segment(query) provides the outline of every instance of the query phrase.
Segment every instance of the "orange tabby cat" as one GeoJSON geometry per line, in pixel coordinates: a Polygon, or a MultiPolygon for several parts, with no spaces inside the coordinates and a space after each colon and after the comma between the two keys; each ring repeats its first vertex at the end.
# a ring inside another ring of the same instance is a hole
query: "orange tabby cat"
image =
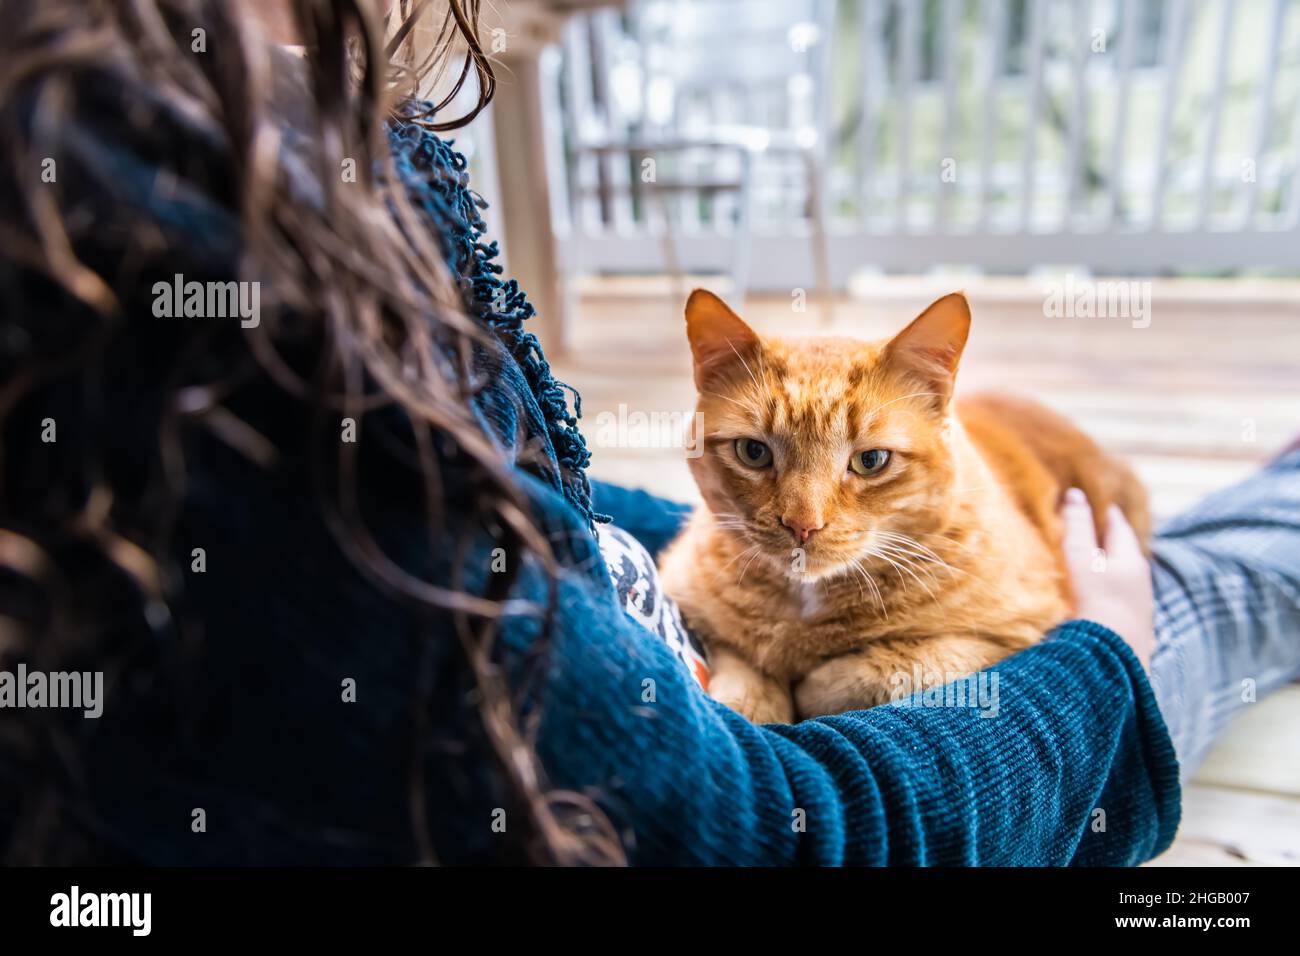
{"type": "Polygon", "coordinates": [[[1117,502],[1144,542],[1148,529],[1145,494],[1127,466],[1106,455],[1067,420],[1030,401],[990,395],[952,401],[953,381],[970,325],[969,305],[962,294],[944,296],[889,342],[759,337],[715,295],[696,289],[685,307],[705,450],[689,462],[705,502],[662,559],[663,583],[710,651],[710,693],[756,722],[779,722],[866,707],[890,700],[899,674],[927,673],[946,679],[983,668],[1032,643],[1069,616],[1072,607],[1057,509],[1064,490],[1075,485],[1087,493],[1102,533],[1107,506],[1117,502]]]}

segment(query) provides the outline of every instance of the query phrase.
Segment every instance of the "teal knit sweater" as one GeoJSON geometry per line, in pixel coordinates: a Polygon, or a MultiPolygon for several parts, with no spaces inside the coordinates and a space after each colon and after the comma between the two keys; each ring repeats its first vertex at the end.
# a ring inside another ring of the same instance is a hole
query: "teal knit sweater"
{"type": "MultiPolygon", "coordinates": [[[[1180,796],[1176,758],[1149,685],[1135,654],[1117,635],[1095,623],[1074,620],[1055,630],[1047,640],[997,665],[999,698],[996,717],[971,708],[925,706],[920,699],[792,725],[757,727],[702,693],[661,641],[644,631],[604,597],[598,585],[573,576],[562,587],[562,619],[540,743],[545,762],[558,784],[599,793],[602,805],[629,838],[634,862],[651,864],[1136,865],[1167,849],[1179,824],[1180,796]]],[[[596,503],[653,548],[665,540],[681,513],[649,496],[597,485],[596,503]]]]}

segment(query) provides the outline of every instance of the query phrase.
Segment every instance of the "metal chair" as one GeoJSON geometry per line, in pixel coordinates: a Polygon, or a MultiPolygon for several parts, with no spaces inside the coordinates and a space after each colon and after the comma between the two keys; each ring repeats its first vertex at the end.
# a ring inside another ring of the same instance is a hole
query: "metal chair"
{"type": "Polygon", "coordinates": [[[649,232],[656,236],[666,269],[680,286],[683,264],[678,237],[702,231],[706,209],[715,234],[732,234],[731,299],[739,305],[748,287],[751,233],[765,203],[788,203],[790,187],[781,177],[793,164],[805,182],[800,201],[807,219],[816,287],[830,299],[823,172],[827,147],[830,43],[836,0],[787,0],[781,3],[728,0],[686,4],[678,0],[642,0],[632,6],[625,30],[617,13],[603,12],[573,22],[565,38],[566,137],[569,145],[568,190],[573,239],[585,246],[588,227],[597,226],[595,251],[567,258],[570,273],[585,264],[599,269],[616,250],[598,245],[600,233],[612,237],[649,232]]]}

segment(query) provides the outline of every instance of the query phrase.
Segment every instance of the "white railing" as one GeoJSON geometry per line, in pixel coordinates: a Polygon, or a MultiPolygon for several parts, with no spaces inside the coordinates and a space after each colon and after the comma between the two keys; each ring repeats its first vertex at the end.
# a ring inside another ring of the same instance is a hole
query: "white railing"
{"type": "Polygon", "coordinates": [[[916,272],[947,264],[1010,272],[1060,264],[1107,272],[1300,268],[1300,0],[722,0],[634,0],[626,12],[603,11],[572,21],[566,29],[550,153],[559,250],[569,272],[727,271],[742,288],[787,289],[818,281],[842,288],[861,267],[916,272]]]}

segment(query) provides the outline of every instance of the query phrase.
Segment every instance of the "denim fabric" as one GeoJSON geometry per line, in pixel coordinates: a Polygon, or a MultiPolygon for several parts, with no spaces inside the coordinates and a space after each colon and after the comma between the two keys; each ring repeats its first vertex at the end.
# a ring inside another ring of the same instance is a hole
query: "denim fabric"
{"type": "Polygon", "coordinates": [[[1203,760],[1214,740],[1233,716],[1275,688],[1300,676],[1300,450],[1292,451],[1248,479],[1216,493],[1160,529],[1153,547],[1157,646],[1151,666],[1151,682],[1180,760],[1182,777],[1185,782],[1203,760]]]}

